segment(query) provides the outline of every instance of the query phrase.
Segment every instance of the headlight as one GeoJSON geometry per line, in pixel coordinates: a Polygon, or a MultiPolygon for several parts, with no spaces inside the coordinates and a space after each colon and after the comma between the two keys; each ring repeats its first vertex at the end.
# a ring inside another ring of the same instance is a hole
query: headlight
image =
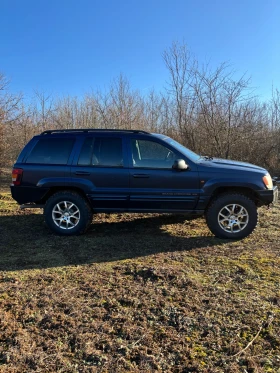
{"type": "Polygon", "coordinates": [[[272,179],[270,175],[271,174],[268,174],[263,177],[263,181],[267,189],[271,189],[273,188],[273,184],[272,179]]]}

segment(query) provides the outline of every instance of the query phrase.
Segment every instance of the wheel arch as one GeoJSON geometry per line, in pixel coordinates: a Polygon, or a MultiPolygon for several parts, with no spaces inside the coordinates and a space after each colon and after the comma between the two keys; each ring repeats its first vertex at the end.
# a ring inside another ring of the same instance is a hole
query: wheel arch
{"type": "Polygon", "coordinates": [[[41,204],[45,204],[48,199],[53,195],[58,192],[63,192],[61,191],[68,192],[66,191],[74,192],[78,194],[87,200],[91,207],[90,201],[88,197],[85,192],[81,189],[77,187],[63,186],[53,186],[55,187],[51,187],[47,193],[45,194],[43,198],[40,202],[41,204]]]}
{"type": "Polygon", "coordinates": [[[212,193],[211,197],[209,200],[206,208],[208,208],[211,203],[215,199],[220,195],[231,194],[235,193],[244,195],[249,198],[253,200],[257,207],[260,206],[260,201],[257,193],[252,189],[248,187],[238,186],[220,186],[215,189],[212,193]]]}

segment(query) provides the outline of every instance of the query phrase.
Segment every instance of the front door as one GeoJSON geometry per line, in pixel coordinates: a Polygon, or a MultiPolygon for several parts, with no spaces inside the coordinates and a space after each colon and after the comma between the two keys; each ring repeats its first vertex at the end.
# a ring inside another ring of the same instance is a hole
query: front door
{"type": "Polygon", "coordinates": [[[98,212],[105,211],[124,211],[128,209],[129,187],[129,174],[128,169],[124,155],[124,148],[122,136],[118,137],[103,136],[99,136],[86,137],[82,145],[81,150],[71,168],[71,174],[73,186],[81,182],[85,184],[85,188],[87,188],[87,194],[91,201],[94,211],[98,212]]]}
{"type": "Polygon", "coordinates": [[[198,201],[199,193],[199,181],[198,172],[195,164],[187,170],[181,171],[172,168],[175,159],[184,158],[181,154],[169,147],[157,141],[138,138],[131,138],[128,146],[130,157],[129,179],[130,181],[130,194],[129,211],[142,211],[181,212],[194,209],[198,201]]]}

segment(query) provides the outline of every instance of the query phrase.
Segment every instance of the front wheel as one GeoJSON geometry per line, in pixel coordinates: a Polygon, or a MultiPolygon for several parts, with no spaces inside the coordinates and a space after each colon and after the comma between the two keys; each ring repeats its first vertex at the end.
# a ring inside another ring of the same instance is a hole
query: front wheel
{"type": "Polygon", "coordinates": [[[214,235],[220,238],[241,239],[246,237],[252,233],[258,222],[258,213],[257,208],[253,200],[246,196],[241,194],[234,194],[224,194],[214,199],[210,204],[206,212],[206,221],[209,228],[214,235]]]}
{"type": "Polygon", "coordinates": [[[50,229],[56,233],[62,235],[78,235],[84,233],[89,226],[92,220],[92,211],[86,199],[77,193],[70,191],[61,191],[51,196],[47,201],[44,210],[45,220],[50,229]]]}

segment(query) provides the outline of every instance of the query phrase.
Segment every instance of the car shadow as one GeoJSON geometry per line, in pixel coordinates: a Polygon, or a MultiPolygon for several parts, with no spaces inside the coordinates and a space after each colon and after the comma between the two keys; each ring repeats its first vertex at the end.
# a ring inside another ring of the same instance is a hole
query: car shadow
{"type": "Polygon", "coordinates": [[[194,220],[182,215],[115,214],[114,215],[102,214],[96,215],[88,232],[81,236],[64,237],[55,235],[46,227],[42,214],[20,213],[16,215],[0,215],[0,271],[10,271],[41,268],[48,268],[71,265],[87,264],[114,261],[135,258],[166,252],[195,250],[201,248],[208,249],[213,246],[228,242],[211,236],[203,219],[194,220]]]}

